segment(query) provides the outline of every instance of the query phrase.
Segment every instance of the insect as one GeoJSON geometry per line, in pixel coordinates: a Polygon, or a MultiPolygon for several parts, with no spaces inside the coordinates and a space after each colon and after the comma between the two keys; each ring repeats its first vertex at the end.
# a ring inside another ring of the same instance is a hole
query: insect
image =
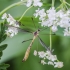
{"type": "Polygon", "coordinates": [[[40,30],[38,30],[33,33],[34,36],[29,46],[26,51],[26,52],[22,61],[26,61],[27,60],[30,53],[30,50],[33,43],[36,38],[38,37],[39,33],[40,30]]]}
{"type": "MultiPolygon", "coordinates": [[[[33,37],[31,42],[25,53],[23,60],[22,59],[23,62],[27,60],[29,56],[32,45],[35,39],[39,36],[39,31],[40,33],[41,29],[39,29],[34,32],[33,33],[33,37]]],[[[33,17],[32,19],[32,20],[34,24],[33,17]]],[[[25,40],[27,41],[31,40],[30,38],[29,40],[25,40]]],[[[35,29],[36,27],[34,23],[35,29]]],[[[43,28],[43,30],[44,30],[44,29],[43,28]]],[[[23,42],[24,42],[24,41],[23,40],[23,42]]]]}
{"type": "MultiPolygon", "coordinates": [[[[22,61],[24,62],[25,61],[28,59],[30,53],[30,50],[35,39],[38,37],[40,41],[40,44],[42,41],[41,38],[39,37],[39,32],[45,29],[43,29],[41,30],[41,29],[36,30],[35,32],[33,32],[33,34],[34,35],[30,44],[25,53],[24,57],[22,61]]],[[[44,48],[49,50],[49,48],[47,48],[46,46],[44,48]]],[[[31,39],[25,41],[28,41],[31,40],[31,39]]],[[[34,25],[36,27],[35,25],[34,25]]],[[[46,29],[46,28],[45,28],[46,29]]],[[[41,44],[42,45],[42,44],[41,44]]]]}
{"type": "MultiPolygon", "coordinates": [[[[47,28],[45,28],[43,29],[38,29],[34,32],[33,33],[33,38],[22,42],[22,43],[27,41],[32,40],[25,53],[23,60],[22,59],[23,62],[27,60],[29,56],[31,48],[35,39],[38,37],[39,39],[39,32],[45,29],[47,28]]],[[[17,29],[23,32],[27,32],[32,33],[32,32],[22,29],[18,27],[16,27],[17,29]]],[[[15,27],[13,26],[8,26],[11,27],[15,27]]],[[[36,28],[35,24],[34,25],[36,28]]],[[[16,23],[18,23],[17,21],[16,23]]],[[[33,20],[33,19],[32,18],[32,20],[33,20]]]]}
{"type": "MultiPolygon", "coordinates": [[[[33,37],[31,42],[25,53],[24,57],[22,61],[26,61],[28,59],[30,52],[30,50],[35,39],[38,37],[39,40],[41,44],[45,49],[50,50],[44,43],[40,37],[39,36],[39,32],[42,30],[38,29],[37,31],[33,32],[34,37],[33,35],[33,37]]],[[[28,41],[31,40],[30,38],[29,40],[26,41],[28,41]]]]}

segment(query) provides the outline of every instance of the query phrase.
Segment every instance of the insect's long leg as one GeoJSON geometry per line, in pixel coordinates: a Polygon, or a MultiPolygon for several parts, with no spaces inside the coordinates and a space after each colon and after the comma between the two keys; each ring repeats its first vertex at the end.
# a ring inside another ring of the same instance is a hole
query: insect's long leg
{"type": "Polygon", "coordinates": [[[42,40],[38,35],[38,37],[39,41],[43,47],[47,50],[50,50],[42,40]]]}
{"type": "MultiPolygon", "coordinates": [[[[37,40],[37,52],[38,52],[39,48],[38,49],[39,44],[38,37],[37,40]]],[[[37,53],[37,54],[38,54],[38,53],[37,53]]]]}
{"type": "MultiPolygon", "coordinates": [[[[44,29],[40,29],[39,32],[41,32],[49,28],[42,28],[44,29]]],[[[51,35],[52,35],[56,35],[53,31],[51,35]]],[[[39,34],[42,35],[49,35],[51,34],[39,34]]]]}
{"type": "Polygon", "coordinates": [[[27,39],[29,40],[22,41],[22,43],[32,40],[33,39],[27,39]]]}
{"type": "Polygon", "coordinates": [[[35,29],[36,27],[36,26],[34,22],[33,17],[30,18],[32,19],[35,29]]]}
{"type": "Polygon", "coordinates": [[[5,24],[5,26],[14,28],[18,29],[18,31],[22,32],[33,33],[31,31],[25,30],[18,27],[16,27],[11,25],[5,24]]]}
{"type": "Polygon", "coordinates": [[[51,33],[53,34],[40,34],[43,35],[55,35],[55,33],[51,33]]]}
{"type": "Polygon", "coordinates": [[[48,28],[45,28],[41,29],[40,27],[40,32],[45,30],[49,28],[47,27],[48,28]]]}
{"type": "Polygon", "coordinates": [[[26,61],[28,59],[30,52],[31,47],[33,43],[37,36],[38,35],[34,36],[29,46],[26,51],[26,52],[22,61],[26,61]]]}

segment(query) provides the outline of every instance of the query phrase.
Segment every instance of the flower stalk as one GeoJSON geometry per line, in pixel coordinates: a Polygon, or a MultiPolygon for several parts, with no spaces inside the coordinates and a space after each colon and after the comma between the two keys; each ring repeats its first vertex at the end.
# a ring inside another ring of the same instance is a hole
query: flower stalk
{"type": "MultiPolygon", "coordinates": [[[[51,27],[50,28],[50,51],[52,48],[52,34],[51,36],[52,32],[51,27]]],[[[54,4],[55,0],[52,0],[52,7],[54,7],[54,4]]]]}
{"type": "Polygon", "coordinates": [[[52,50],[52,34],[51,36],[52,32],[51,27],[50,28],[50,50],[52,50]]]}
{"type": "Polygon", "coordinates": [[[22,4],[21,0],[20,2],[15,3],[9,6],[0,12],[0,17],[2,15],[7,11],[12,8],[16,6],[18,6],[22,4]]]}
{"type": "Polygon", "coordinates": [[[55,0],[52,0],[52,7],[54,7],[55,0]]]}
{"type": "Polygon", "coordinates": [[[24,16],[27,12],[29,10],[33,7],[33,5],[26,10],[25,11],[18,21],[21,21],[24,16]]]}

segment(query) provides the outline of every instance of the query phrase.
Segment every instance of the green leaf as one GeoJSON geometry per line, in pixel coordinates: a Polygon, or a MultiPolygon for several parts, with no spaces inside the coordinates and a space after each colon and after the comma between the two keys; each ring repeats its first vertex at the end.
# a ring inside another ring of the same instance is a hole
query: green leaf
{"type": "Polygon", "coordinates": [[[51,4],[43,3],[43,7],[44,6],[48,7],[49,6],[50,8],[51,4]]]}
{"type": "Polygon", "coordinates": [[[1,41],[4,41],[6,39],[7,35],[5,34],[4,34],[1,41]]]}
{"type": "Polygon", "coordinates": [[[5,70],[11,65],[3,63],[1,64],[0,65],[0,70],[5,70]]]}
{"type": "Polygon", "coordinates": [[[7,35],[5,34],[2,36],[0,33],[0,43],[6,39],[7,35]]]}
{"type": "Polygon", "coordinates": [[[0,28],[1,26],[0,34],[0,43],[6,39],[7,35],[5,33],[5,24],[1,23],[1,24],[0,28]]]}
{"type": "Polygon", "coordinates": [[[1,50],[0,53],[0,58],[2,56],[3,52],[1,50]]]}
{"type": "Polygon", "coordinates": [[[1,23],[1,34],[3,35],[5,32],[5,24],[1,23]]]}
{"type": "Polygon", "coordinates": [[[6,50],[7,44],[5,44],[0,46],[0,51],[3,51],[5,48],[6,50]]]}
{"type": "Polygon", "coordinates": [[[38,18],[30,17],[23,17],[21,21],[21,24],[24,25],[26,26],[24,27],[28,27],[35,28],[35,25],[38,26],[38,18]],[[32,21],[32,19],[33,19],[33,20],[32,21]]]}

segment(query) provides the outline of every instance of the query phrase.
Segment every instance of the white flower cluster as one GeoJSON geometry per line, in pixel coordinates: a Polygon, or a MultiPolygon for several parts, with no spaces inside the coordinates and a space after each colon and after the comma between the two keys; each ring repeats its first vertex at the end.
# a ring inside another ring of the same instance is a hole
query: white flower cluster
{"type": "Polygon", "coordinates": [[[17,24],[17,21],[9,14],[4,13],[2,17],[2,19],[5,19],[9,24],[8,23],[8,28],[9,29],[5,30],[7,35],[8,36],[12,38],[12,37],[18,33],[18,31],[17,27],[19,27],[19,24],[17,24]]]}
{"type": "MultiPolygon", "coordinates": [[[[25,4],[28,8],[29,7],[32,6],[30,5],[37,6],[41,7],[43,5],[41,1],[42,0],[27,0],[25,4]]],[[[24,1],[22,0],[21,0],[22,2],[24,1]]]]}
{"type": "Polygon", "coordinates": [[[38,53],[39,58],[42,58],[41,62],[44,66],[44,64],[53,65],[55,69],[56,68],[62,68],[63,66],[63,62],[57,61],[58,60],[56,55],[51,54],[51,52],[47,50],[46,52],[42,51],[37,52],[35,49],[34,54],[36,57],[38,53]],[[45,61],[47,58],[48,62],[45,61]]]}
{"type": "Polygon", "coordinates": [[[58,26],[65,29],[64,30],[63,33],[64,31],[64,36],[70,36],[70,10],[64,11],[66,10],[62,10],[56,11],[54,7],[50,8],[49,10],[45,11],[45,9],[41,9],[41,11],[39,7],[37,11],[36,9],[36,13],[34,13],[34,15],[37,19],[38,16],[40,21],[39,24],[40,22],[42,26],[46,26],[51,27],[52,31],[55,32],[59,29],[57,28],[58,26]]]}

